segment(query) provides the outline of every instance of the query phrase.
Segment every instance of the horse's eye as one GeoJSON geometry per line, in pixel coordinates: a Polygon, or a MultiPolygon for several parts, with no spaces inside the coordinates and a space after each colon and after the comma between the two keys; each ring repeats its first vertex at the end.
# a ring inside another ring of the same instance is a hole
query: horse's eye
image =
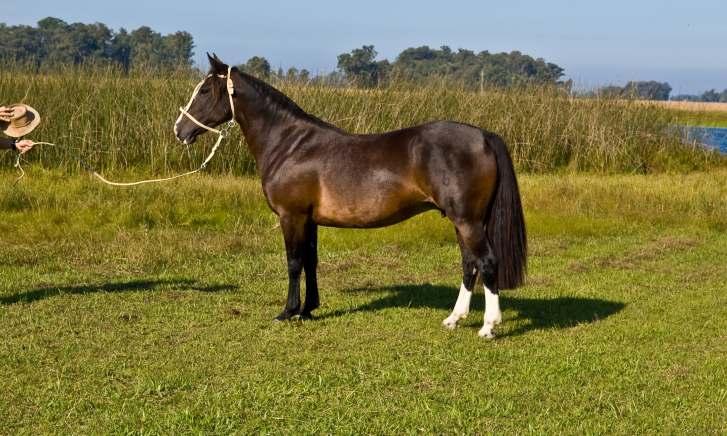
{"type": "Polygon", "coordinates": [[[199,93],[202,94],[206,94],[210,91],[209,88],[203,88],[201,89],[200,89],[199,93]]]}

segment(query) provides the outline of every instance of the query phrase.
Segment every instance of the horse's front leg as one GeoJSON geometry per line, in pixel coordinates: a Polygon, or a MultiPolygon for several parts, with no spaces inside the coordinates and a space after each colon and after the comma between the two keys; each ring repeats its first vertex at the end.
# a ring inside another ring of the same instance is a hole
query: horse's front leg
{"type": "Polygon", "coordinates": [[[281,215],[280,222],[284,238],[287,258],[287,265],[289,281],[288,295],[286,304],[283,310],[275,319],[279,321],[287,320],[292,317],[300,314],[300,278],[304,263],[304,258],[306,251],[306,227],[307,217],[299,215],[281,215]]]}
{"type": "Polygon", "coordinates": [[[318,259],[317,254],[317,224],[310,219],[306,225],[306,235],[304,259],[303,258],[306,283],[305,300],[303,308],[301,312],[301,319],[312,319],[312,311],[320,306],[316,272],[318,259]]]}

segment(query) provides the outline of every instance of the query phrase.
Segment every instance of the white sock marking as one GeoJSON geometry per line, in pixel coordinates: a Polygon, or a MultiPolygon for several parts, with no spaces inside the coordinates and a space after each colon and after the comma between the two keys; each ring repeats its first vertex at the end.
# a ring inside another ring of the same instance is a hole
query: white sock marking
{"type": "Polygon", "coordinates": [[[495,325],[500,324],[502,317],[499,302],[499,295],[494,293],[484,285],[486,308],[485,306],[484,321],[483,326],[478,333],[479,336],[485,338],[493,338],[494,336],[493,330],[495,325]]]}
{"type": "Polygon", "coordinates": [[[461,318],[466,318],[469,312],[472,293],[471,291],[467,290],[462,282],[458,297],[452,312],[442,323],[447,329],[454,329],[461,318]]]}

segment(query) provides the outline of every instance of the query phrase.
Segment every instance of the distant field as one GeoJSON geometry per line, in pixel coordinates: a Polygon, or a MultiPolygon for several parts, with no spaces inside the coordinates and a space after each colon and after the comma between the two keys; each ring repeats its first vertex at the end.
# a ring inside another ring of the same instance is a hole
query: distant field
{"type": "Polygon", "coordinates": [[[641,101],[645,104],[668,109],[672,112],[677,124],[710,127],[727,127],[727,103],[692,102],[670,101],[641,101]]]}
{"type": "Polygon", "coordinates": [[[699,102],[677,101],[655,101],[650,103],[670,109],[695,112],[727,112],[727,103],[709,102],[699,102]]]}
{"type": "Polygon", "coordinates": [[[272,324],[285,301],[286,278],[282,238],[255,178],[204,176],[131,190],[111,189],[91,179],[33,167],[21,185],[11,187],[16,172],[0,173],[0,434],[227,434],[231,433],[510,434],[727,434],[727,296],[727,171],[682,175],[529,175],[520,177],[531,247],[528,285],[502,294],[504,320],[494,341],[483,341],[476,333],[482,322],[483,294],[477,293],[472,314],[453,333],[439,326],[453,306],[460,281],[460,260],[451,223],[432,212],[393,227],[376,230],[323,229],[320,234],[320,278],[322,305],[315,322],[272,324]]]}

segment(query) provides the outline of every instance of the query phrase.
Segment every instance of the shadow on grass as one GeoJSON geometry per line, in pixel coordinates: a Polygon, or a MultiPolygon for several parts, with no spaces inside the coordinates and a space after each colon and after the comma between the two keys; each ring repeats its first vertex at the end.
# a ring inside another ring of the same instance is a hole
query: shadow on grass
{"type": "MultiPolygon", "coordinates": [[[[501,306],[503,311],[514,310],[517,314],[514,320],[526,320],[525,324],[509,332],[507,336],[520,335],[532,330],[561,329],[594,322],[609,317],[626,307],[624,303],[599,299],[570,297],[544,298],[524,298],[502,291],[501,306]]],[[[345,291],[353,293],[380,293],[385,292],[391,294],[350,310],[339,310],[324,314],[319,318],[328,318],[337,317],[356,312],[373,312],[389,308],[405,307],[442,309],[449,313],[453,307],[457,297],[458,289],[428,284],[421,285],[404,285],[376,288],[356,288],[345,291]]],[[[484,311],[484,297],[479,294],[479,298],[473,297],[471,311],[484,311]]],[[[479,329],[481,323],[476,323],[471,327],[479,329]]]]}
{"type": "Polygon", "coordinates": [[[163,287],[175,290],[207,292],[219,292],[237,289],[235,285],[224,284],[218,285],[204,285],[189,279],[171,279],[167,280],[137,280],[98,284],[86,284],[71,286],[50,286],[19,292],[9,295],[0,297],[0,305],[8,305],[18,303],[28,303],[63,294],[87,294],[99,292],[109,292],[107,293],[142,291],[153,291],[163,287]]]}

